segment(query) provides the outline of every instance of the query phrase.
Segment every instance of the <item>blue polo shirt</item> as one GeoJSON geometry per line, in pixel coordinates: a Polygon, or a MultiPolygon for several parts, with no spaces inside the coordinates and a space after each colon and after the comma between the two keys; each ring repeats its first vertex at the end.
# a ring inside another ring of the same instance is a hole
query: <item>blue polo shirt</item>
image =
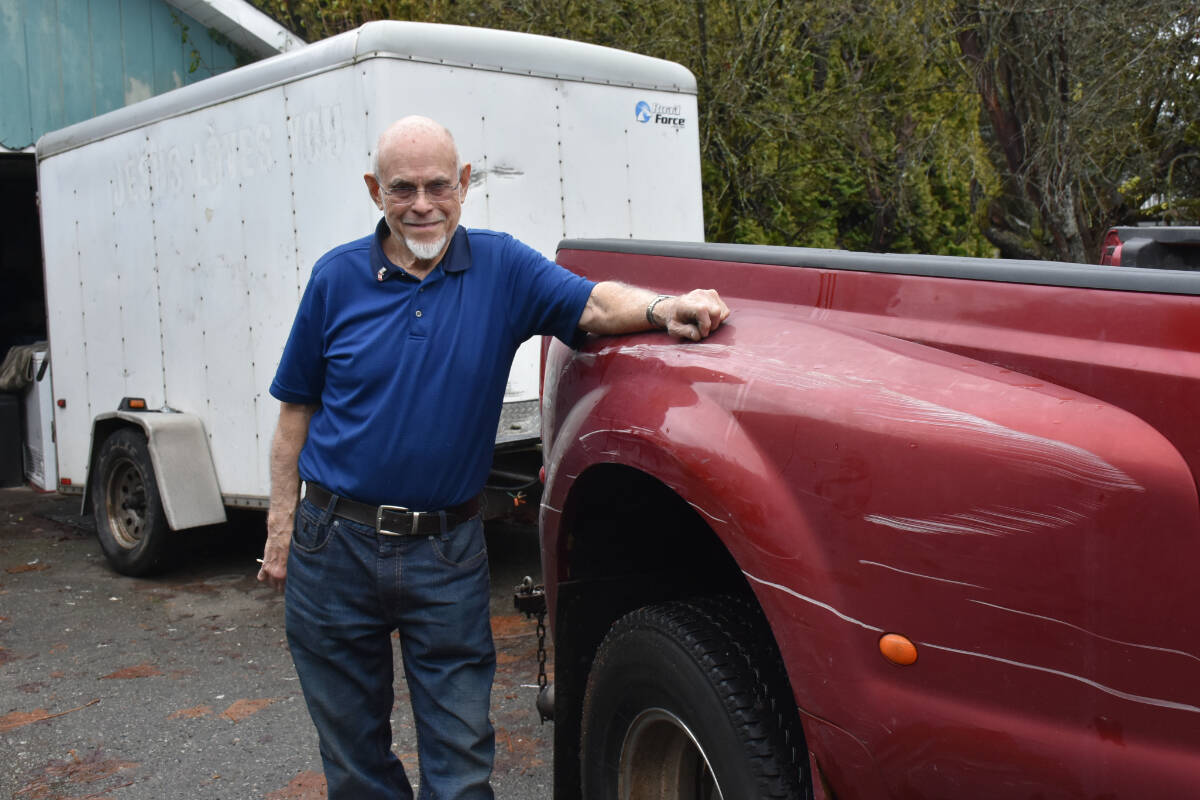
{"type": "Polygon", "coordinates": [[[439,510],[465,501],[481,491],[488,474],[509,370],[518,345],[534,335],[553,335],[568,343],[577,339],[578,322],[594,283],[567,271],[507,234],[458,227],[443,260],[420,282],[390,263],[381,246],[389,232],[382,219],[373,234],[333,249],[315,264],[269,393],[281,401],[317,405],[299,461],[300,476],[345,497],[368,503],[401,505],[416,510],[439,510]]]}

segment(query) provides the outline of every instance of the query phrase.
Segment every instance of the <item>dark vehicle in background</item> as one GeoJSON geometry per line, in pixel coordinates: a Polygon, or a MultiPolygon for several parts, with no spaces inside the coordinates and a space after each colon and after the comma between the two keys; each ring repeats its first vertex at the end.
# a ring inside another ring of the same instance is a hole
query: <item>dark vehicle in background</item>
{"type": "Polygon", "coordinates": [[[1106,235],[1101,260],[1102,265],[1188,270],[1200,270],[1200,226],[1157,227],[1116,227],[1109,230],[1106,235]]]}

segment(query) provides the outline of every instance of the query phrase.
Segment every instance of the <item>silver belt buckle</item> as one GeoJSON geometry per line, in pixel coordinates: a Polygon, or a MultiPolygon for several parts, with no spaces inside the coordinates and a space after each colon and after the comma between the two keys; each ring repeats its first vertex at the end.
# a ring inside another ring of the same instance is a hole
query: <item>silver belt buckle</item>
{"type": "Polygon", "coordinates": [[[390,536],[401,536],[414,535],[418,533],[418,525],[421,512],[412,512],[406,507],[398,506],[382,505],[377,508],[376,523],[375,527],[377,534],[390,536]],[[389,512],[408,513],[412,515],[412,526],[409,532],[399,532],[387,530],[382,527],[383,516],[385,512],[389,512]]]}

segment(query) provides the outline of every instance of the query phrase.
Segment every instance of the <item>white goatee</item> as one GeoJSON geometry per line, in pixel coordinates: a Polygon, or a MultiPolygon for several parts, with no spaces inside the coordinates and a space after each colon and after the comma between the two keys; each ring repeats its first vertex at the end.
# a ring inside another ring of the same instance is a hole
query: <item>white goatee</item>
{"type": "Polygon", "coordinates": [[[428,261],[437,257],[443,248],[446,242],[446,237],[443,236],[431,242],[424,242],[405,237],[405,243],[410,252],[419,260],[428,261]]]}

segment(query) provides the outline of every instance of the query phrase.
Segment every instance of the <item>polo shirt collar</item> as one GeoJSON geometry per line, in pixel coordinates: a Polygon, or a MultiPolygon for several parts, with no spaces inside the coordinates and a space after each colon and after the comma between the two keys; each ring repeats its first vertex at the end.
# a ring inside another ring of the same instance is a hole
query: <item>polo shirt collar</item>
{"type": "MultiPolygon", "coordinates": [[[[403,278],[410,277],[403,270],[390,261],[383,250],[383,243],[391,234],[385,219],[381,218],[377,225],[370,250],[370,264],[377,281],[382,282],[394,277],[403,278]]],[[[460,225],[452,236],[450,244],[437,268],[447,273],[463,272],[471,267],[472,262],[470,245],[466,229],[460,225]]]]}

